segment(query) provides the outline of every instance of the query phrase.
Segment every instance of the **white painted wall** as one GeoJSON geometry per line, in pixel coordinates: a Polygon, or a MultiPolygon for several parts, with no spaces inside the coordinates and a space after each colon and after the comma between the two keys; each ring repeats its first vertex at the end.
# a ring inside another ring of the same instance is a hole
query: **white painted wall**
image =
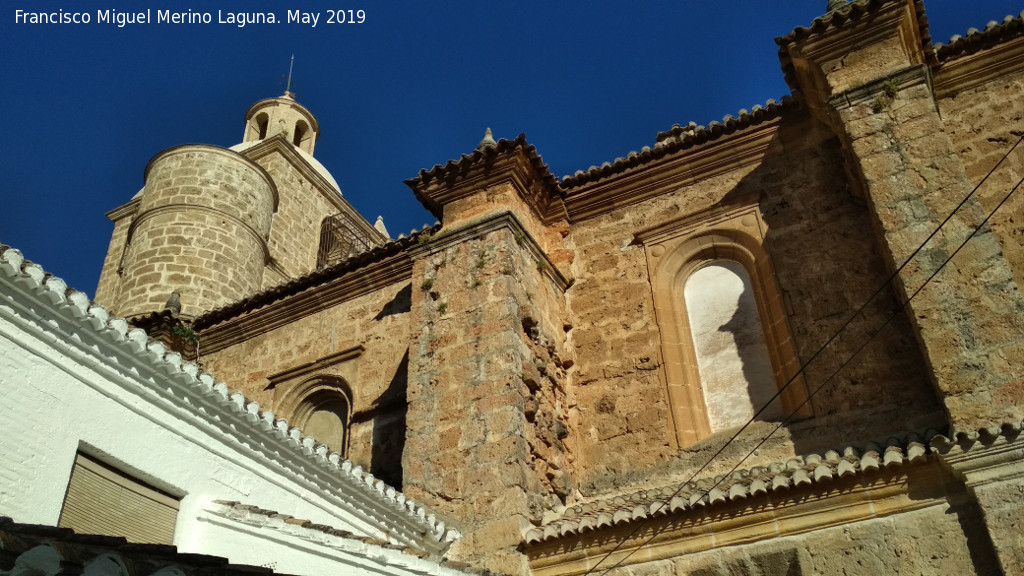
{"type": "MultiPolygon", "coordinates": [[[[718,260],[693,272],[684,285],[684,297],[711,429],[717,431],[742,425],[777,392],[777,387],[749,275],[742,265],[734,261],[718,260]]],[[[760,418],[767,419],[785,416],[780,401],[776,400],[760,418]]]]}
{"type": "MultiPolygon", "coordinates": [[[[464,573],[398,550],[341,536],[327,534],[317,529],[298,526],[257,514],[247,515],[236,515],[223,506],[216,505],[200,514],[204,540],[232,548],[250,548],[249,564],[268,567],[280,573],[316,575],[341,574],[348,576],[431,574],[442,576],[457,576],[464,573]]],[[[200,551],[206,551],[204,545],[200,544],[200,551]]]]}
{"type": "Polygon", "coordinates": [[[232,407],[222,390],[203,390],[195,374],[184,374],[180,364],[166,363],[161,347],[129,346],[122,321],[106,322],[105,312],[86,307],[79,292],[70,297],[59,279],[45,280],[40,269],[24,273],[4,260],[10,253],[0,256],[0,513],[21,522],[56,526],[76,452],[80,450],[181,499],[174,540],[180,551],[220,555],[238,563],[255,563],[259,546],[240,545],[236,536],[227,538],[198,519],[214,500],[238,501],[358,534],[404,544],[424,538],[438,524],[432,518],[416,525],[415,514],[426,516],[422,508],[406,501],[368,476],[342,468],[310,454],[315,448],[295,431],[274,433],[274,421],[263,417],[238,394],[232,407]]]}

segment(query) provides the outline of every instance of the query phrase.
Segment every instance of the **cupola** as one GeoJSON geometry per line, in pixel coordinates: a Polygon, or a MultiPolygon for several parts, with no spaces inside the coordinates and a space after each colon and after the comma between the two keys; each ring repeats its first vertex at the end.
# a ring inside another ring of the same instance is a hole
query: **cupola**
{"type": "Polygon", "coordinates": [[[298,148],[312,155],[315,143],[319,135],[319,128],[317,120],[306,108],[295,101],[292,93],[287,91],[282,96],[259,101],[249,108],[245,116],[246,125],[242,143],[264,140],[280,134],[289,142],[298,148]]]}

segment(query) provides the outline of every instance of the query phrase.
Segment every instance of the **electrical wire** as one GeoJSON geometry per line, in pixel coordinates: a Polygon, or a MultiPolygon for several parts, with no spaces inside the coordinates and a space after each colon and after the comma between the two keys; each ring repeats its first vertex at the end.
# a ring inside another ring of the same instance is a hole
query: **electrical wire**
{"type": "MultiPolygon", "coordinates": [[[[907,258],[889,276],[855,312],[805,361],[788,381],[695,472],[674,492],[663,500],[651,515],[620,540],[614,548],[608,552],[582,576],[588,576],[613,554],[621,548],[624,543],[634,536],[663,508],[715,460],[796,380],[819,355],[839,337],[842,333],[892,282],[970,199],[1024,140],[1023,134],[978,183],[907,258]]],[[[783,426],[789,422],[811,397],[833,378],[897,316],[895,311],[824,381],[775,428],[757,444],[755,448],[736,464],[723,479],[733,472],[783,426]]],[[[967,238],[899,308],[905,307],[987,222],[1020,186],[1019,181],[987,217],[974,228],[967,238]]],[[[657,536],[657,531],[651,537],[601,574],[607,573],[657,536]]],[[[719,484],[720,480],[704,491],[705,495],[719,484]]]]}

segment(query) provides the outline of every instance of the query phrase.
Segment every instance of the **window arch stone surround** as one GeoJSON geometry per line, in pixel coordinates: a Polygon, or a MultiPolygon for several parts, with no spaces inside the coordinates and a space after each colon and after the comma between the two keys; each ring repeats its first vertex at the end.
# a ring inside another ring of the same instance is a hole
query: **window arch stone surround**
{"type": "MultiPolygon", "coordinates": [[[[757,204],[731,207],[717,207],[640,232],[635,237],[644,244],[652,290],[656,320],[661,339],[664,377],[678,446],[687,446],[713,433],[708,417],[703,386],[691,333],[690,321],[683,295],[685,283],[695,271],[715,261],[731,261],[740,264],[749,276],[777,387],[782,388],[797,372],[800,365],[790,336],[783,300],[765,244],[766,227],[757,204]]],[[[796,417],[803,418],[813,415],[802,376],[797,378],[780,396],[784,413],[796,412],[796,417]]]]}
{"type": "Polygon", "coordinates": [[[288,391],[281,399],[280,408],[281,413],[290,415],[290,422],[325,445],[332,451],[347,457],[353,406],[351,389],[343,378],[331,375],[315,375],[299,383],[288,391]],[[334,415],[338,418],[337,429],[331,429],[329,415],[334,415]]]}
{"type": "Polygon", "coordinates": [[[272,393],[275,413],[287,420],[290,425],[295,426],[344,457],[348,457],[348,452],[356,398],[350,383],[356,382],[358,375],[357,361],[364,351],[363,345],[355,345],[304,364],[298,365],[268,376],[269,384],[263,389],[272,393]],[[331,413],[339,419],[338,428],[328,427],[331,413]]]}

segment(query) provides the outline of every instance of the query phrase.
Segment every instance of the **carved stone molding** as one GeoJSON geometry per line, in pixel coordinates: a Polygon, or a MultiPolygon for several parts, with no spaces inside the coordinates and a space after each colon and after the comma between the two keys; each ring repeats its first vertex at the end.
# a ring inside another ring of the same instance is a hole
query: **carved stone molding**
{"type": "Polygon", "coordinates": [[[665,376],[678,445],[687,446],[712,433],[705,403],[705,396],[683,295],[683,286],[691,274],[714,260],[736,261],[745,268],[750,278],[777,386],[783,387],[781,397],[783,408],[804,418],[811,415],[805,384],[797,372],[799,364],[789,331],[781,294],[769,256],[764,246],[766,227],[755,198],[751,198],[751,203],[737,206],[721,206],[639,232],[635,238],[645,246],[658,325],[661,336],[665,376]]]}

